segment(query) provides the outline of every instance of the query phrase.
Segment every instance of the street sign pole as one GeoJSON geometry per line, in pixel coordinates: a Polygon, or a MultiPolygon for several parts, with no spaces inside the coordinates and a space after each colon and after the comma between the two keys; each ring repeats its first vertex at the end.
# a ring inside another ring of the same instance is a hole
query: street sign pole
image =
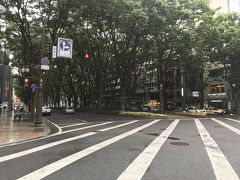
{"type": "MultiPolygon", "coordinates": [[[[36,116],[35,125],[42,124],[42,107],[43,103],[42,86],[42,76],[43,76],[41,68],[39,68],[38,71],[39,75],[38,84],[37,95],[36,112],[36,116]]],[[[44,18],[43,23],[42,35],[41,50],[41,60],[44,56],[45,42],[45,20],[44,18]]]]}

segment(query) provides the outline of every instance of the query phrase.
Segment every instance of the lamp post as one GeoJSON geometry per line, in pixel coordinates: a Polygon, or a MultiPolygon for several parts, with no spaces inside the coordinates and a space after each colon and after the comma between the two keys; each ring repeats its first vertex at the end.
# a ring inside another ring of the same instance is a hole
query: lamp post
{"type": "Polygon", "coordinates": [[[182,107],[186,106],[185,105],[185,72],[184,67],[181,67],[181,91],[182,103],[182,107]]]}

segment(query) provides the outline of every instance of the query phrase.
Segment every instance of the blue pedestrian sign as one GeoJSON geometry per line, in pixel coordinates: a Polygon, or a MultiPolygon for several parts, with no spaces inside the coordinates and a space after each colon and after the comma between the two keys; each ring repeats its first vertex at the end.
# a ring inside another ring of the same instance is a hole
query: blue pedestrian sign
{"type": "Polygon", "coordinates": [[[45,57],[41,59],[41,64],[44,65],[49,65],[49,59],[46,57],[45,57]]]}
{"type": "Polygon", "coordinates": [[[58,57],[68,58],[72,58],[72,51],[73,43],[72,39],[60,38],[58,38],[58,54],[57,52],[58,57]]]}
{"type": "Polygon", "coordinates": [[[31,88],[33,91],[34,92],[37,88],[37,84],[33,84],[32,83],[31,88]]]}

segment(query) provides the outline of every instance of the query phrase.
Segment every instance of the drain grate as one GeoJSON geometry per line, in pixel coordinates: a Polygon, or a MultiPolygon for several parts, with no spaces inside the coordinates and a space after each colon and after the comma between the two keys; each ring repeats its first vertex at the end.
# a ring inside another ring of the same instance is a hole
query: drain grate
{"type": "Polygon", "coordinates": [[[174,145],[183,146],[188,146],[190,144],[183,142],[171,142],[170,144],[174,145]]]}

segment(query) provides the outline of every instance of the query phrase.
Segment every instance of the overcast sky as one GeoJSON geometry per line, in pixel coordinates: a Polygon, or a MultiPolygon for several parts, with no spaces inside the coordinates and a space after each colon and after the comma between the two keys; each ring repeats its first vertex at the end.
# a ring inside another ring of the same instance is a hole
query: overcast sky
{"type": "Polygon", "coordinates": [[[230,7],[229,7],[231,12],[238,12],[239,14],[240,10],[240,0],[230,0],[230,7]]]}

